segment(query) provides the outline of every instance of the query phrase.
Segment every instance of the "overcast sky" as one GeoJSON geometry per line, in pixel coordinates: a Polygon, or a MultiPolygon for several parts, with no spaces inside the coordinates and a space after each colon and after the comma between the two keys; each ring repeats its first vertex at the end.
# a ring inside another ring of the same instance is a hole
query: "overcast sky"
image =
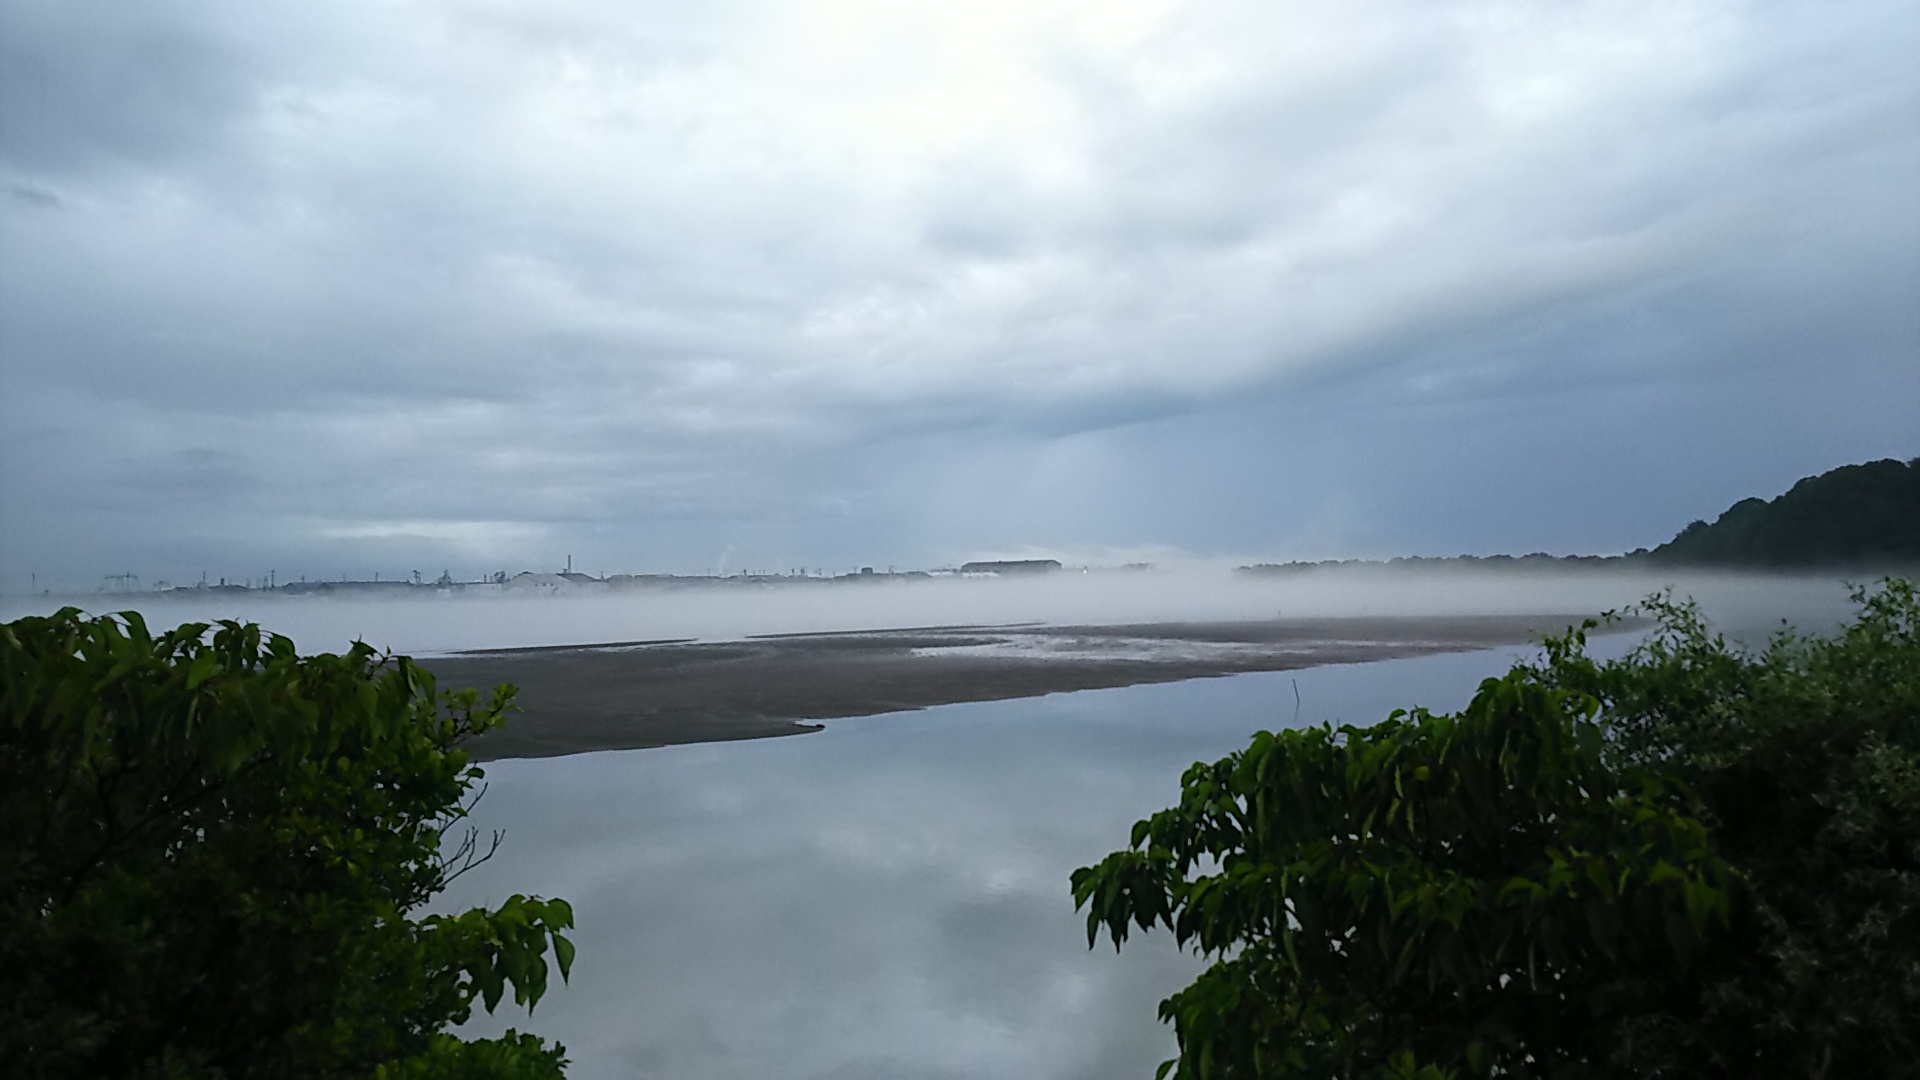
{"type": "Polygon", "coordinates": [[[145,578],[555,569],[566,556],[592,571],[935,565],[985,555],[1051,554],[1078,561],[1627,550],[1816,471],[1920,448],[1920,6],[1885,2],[1197,3],[634,3],[594,0],[284,4],[3,0],[0,11],[0,588],[129,570],[145,578]]]}

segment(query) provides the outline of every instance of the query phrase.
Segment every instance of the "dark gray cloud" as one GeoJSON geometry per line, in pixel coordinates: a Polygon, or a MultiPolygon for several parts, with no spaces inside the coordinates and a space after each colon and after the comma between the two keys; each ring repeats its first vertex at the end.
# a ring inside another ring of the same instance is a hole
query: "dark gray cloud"
{"type": "Polygon", "coordinates": [[[0,18],[0,461],[0,576],[194,572],[540,563],[583,549],[642,568],[707,568],[725,552],[770,564],[923,563],[999,550],[1153,551],[1232,556],[1511,549],[1604,550],[1655,542],[1684,521],[1847,460],[1920,453],[1920,231],[1920,17],[1903,3],[1458,5],[1025,4],[950,10],[851,3],[714,5],[687,16],[611,4],[355,5],[150,4],[128,13],[14,0],[0,18]]]}

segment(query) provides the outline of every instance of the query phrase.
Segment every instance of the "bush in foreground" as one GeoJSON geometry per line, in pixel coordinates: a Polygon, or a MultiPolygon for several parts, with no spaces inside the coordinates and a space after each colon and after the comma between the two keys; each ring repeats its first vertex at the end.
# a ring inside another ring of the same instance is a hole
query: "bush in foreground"
{"type": "Polygon", "coordinates": [[[1609,731],[1608,753],[1621,767],[1659,769],[1691,788],[1716,851],[1740,871],[1743,932],[1723,945],[1728,973],[1707,989],[1703,1033],[1725,1058],[1752,1053],[1778,1075],[1920,1077],[1920,601],[1911,582],[1896,579],[1855,595],[1858,616],[1835,637],[1779,634],[1757,655],[1733,649],[1707,626],[1693,606],[1655,597],[1644,606],[1658,621],[1657,631],[1622,661],[1597,662],[1585,655],[1580,633],[1551,642],[1531,678],[1597,699],[1609,731]]]}
{"type": "Polygon", "coordinates": [[[297,656],[290,640],[231,622],[151,634],[137,615],[91,619],[72,609],[0,626],[0,1017],[0,1059],[32,1077],[302,1078],[559,1077],[563,1049],[514,1031],[497,1040],[461,1041],[444,1030],[468,1019],[476,1000],[491,1012],[507,991],[530,1009],[547,987],[549,946],[564,979],[573,957],[566,902],[514,896],[497,910],[422,917],[413,914],[473,857],[443,861],[442,836],[465,815],[478,773],[457,742],[498,724],[510,691],[436,695],[431,675],[404,658],[381,659],[361,643],[344,655],[297,656]]]}
{"type": "Polygon", "coordinates": [[[1247,750],[1187,771],[1180,804],[1134,826],[1131,847],[1073,875],[1092,943],[1104,928],[1118,948],[1132,929],[1162,925],[1216,962],[1160,1008],[1179,1036],[1180,1056],[1161,1070],[1184,1080],[1249,1077],[1917,1075],[1913,1017],[1920,1014],[1920,612],[1910,583],[1895,581],[1858,596],[1859,618],[1836,639],[1782,635],[1756,656],[1713,636],[1691,605],[1649,601],[1657,630],[1624,660],[1600,663],[1585,655],[1585,628],[1548,642],[1542,660],[1486,682],[1461,714],[1397,713],[1378,726],[1260,733],[1247,750]]]}

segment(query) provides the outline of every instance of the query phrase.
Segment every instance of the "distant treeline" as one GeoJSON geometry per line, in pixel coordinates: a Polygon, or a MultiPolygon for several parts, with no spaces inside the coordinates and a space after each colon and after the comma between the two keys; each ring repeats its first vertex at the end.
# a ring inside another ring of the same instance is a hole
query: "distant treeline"
{"type": "Polygon", "coordinates": [[[1752,497],[1735,504],[1711,524],[1696,520],[1671,540],[1650,552],[1648,558],[1664,563],[1775,567],[1912,565],[1920,562],[1920,457],[1908,462],[1885,460],[1843,467],[1799,481],[1786,493],[1770,501],[1752,497]]]}
{"type": "Polygon", "coordinates": [[[1798,481],[1789,491],[1771,500],[1749,498],[1735,504],[1711,523],[1697,520],[1660,546],[1615,556],[1552,556],[1547,554],[1400,558],[1385,561],[1345,560],[1241,566],[1240,573],[1255,575],[1279,574],[1333,566],[1437,567],[1452,566],[1494,569],[1615,568],[1625,566],[1682,566],[1769,569],[1904,569],[1920,566],[1920,457],[1906,462],[1890,459],[1842,467],[1798,481]]]}

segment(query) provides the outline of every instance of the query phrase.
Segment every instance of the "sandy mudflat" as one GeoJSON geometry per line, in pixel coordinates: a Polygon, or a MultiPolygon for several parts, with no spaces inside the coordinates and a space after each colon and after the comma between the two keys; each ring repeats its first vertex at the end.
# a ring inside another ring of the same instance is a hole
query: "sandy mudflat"
{"type": "Polygon", "coordinates": [[[807,721],[907,710],[948,703],[1006,699],[1057,692],[1395,658],[1530,642],[1580,621],[1579,615],[1377,617],[1097,626],[944,627],[868,632],[770,636],[723,642],[633,642],[464,653],[423,661],[447,687],[485,687],[508,681],[519,687],[519,711],[505,728],[475,740],[477,758],[544,757],[592,751],[785,735],[818,729],[807,721]]]}

